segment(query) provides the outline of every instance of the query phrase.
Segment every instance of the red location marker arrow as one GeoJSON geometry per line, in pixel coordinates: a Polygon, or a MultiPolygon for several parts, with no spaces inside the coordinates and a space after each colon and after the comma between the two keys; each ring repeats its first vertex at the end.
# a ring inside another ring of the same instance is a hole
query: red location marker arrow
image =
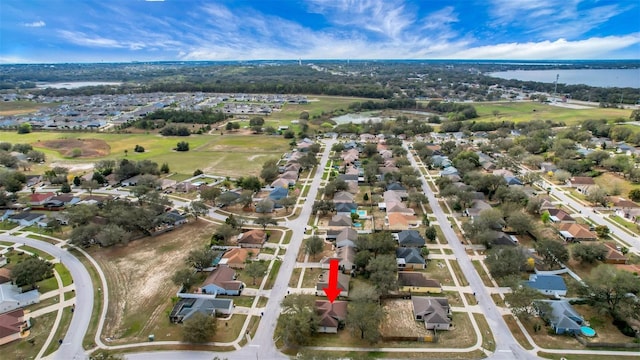
{"type": "Polygon", "coordinates": [[[329,301],[330,301],[332,304],[339,295],[341,291],[338,287],[338,274],[339,260],[335,259],[330,259],[330,265],[329,276],[328,287],[323,288],[324,291],[329,301]]]}

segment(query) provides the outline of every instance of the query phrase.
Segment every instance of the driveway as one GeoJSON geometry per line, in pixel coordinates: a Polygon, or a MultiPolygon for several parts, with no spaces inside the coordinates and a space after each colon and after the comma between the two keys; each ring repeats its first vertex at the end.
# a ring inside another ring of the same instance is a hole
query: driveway
{"type": "MultiPolygon", "coordinates": [[[[531,354],[521,346],[515,339],[512,334],[484,284],[475,269],[467,253],[463,244],[459,240],[433,192],[422,175],[421,179],[423,192],[427,196],[429,203],[447,241],[451,247],[463,273],[469,284],[469,286],[476,295],[479,304],[477,306],[482,310],[493,333],[493,336],[496,343],[496,352],[490,357],[494,359],[537,359],[537,357],[531,354]]],[[[414,169],[420,169],[414,156],[407,147],[406,141],[403,145],[408,151],[407,157],[414,169]]]]}

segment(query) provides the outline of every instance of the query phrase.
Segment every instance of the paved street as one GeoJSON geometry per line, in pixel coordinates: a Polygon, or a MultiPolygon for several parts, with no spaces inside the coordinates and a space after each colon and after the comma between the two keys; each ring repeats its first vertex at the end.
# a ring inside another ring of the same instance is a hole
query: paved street
{"type": "MultiPolygon", "coordinates": [[[[74,256],[70,254],[65,250],[43,241],[28,238],[18,237],[4,234],[0,236],[0,240],[24,244],[50,254],[60,259],[60,262],[65,265],[70,272],[75,283],[76,297],[76,306],[74,314],[68,330],[62,345],[53,355],[53,359],[59,360],[82,359],[88,358],[84,351],[82,344],[84,336],[88,328],[94,303],[93,289],[90,276],[83,264],[74,256]]],[[[58,339],[53,339],[53,341],[58,341],[58,339]]]]}
{"type": "MultiPolygon", "coordinates": [[[[447,241],[451,247],[463,273],[469,283],[470,287],[476,295],[480,307],[486,318],[489,325],[493,332],[493,336],[496,343],[496,350],[492,357],[494,359],[535,359],[536,357],[522,348],[512,335],[484,284],[475,269],[464,247],[451,227],[450,223],[437,200],[433,192],[423,176],[422,181],[423,192],[428,196],[429,203],[447,241]]],[[[418,163],[412,153],[409,151],[407,156],[412,165],[415,169],[419,169],[418,163]]]]}

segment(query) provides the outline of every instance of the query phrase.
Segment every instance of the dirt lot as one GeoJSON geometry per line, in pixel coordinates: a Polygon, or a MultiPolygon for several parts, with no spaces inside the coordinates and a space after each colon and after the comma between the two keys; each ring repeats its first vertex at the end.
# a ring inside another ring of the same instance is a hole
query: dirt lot
{"type": "Polygon", "coordinates": [[[382,335],[390,337],[401,336],[425,336],[433,334],[425,328],[424,323],[414,320],[413,313],[413,308],[411,300],[394,299],[384,301],[383,307],[385,312],[385,318],[382,323],[381,330],[382,335]]]}
{"type": "Polygon", "coordinates": [[[102,157],[110,154],[110,145],[106,141],[99,139],[56,139],[54,140],[48,140],[35,143],[34,146],[41,147],[57,151],[64,157],[73,157],[73,149],[81,149],[81,155],[75,158],[87,158],[102,157]]]}
{"type": "MultiPolygon", "coordinates": [[[[186,256],[190,250],[206,245],[215,226],[202,221],[197,223],[190,223],[177,230],[152,238],[146,238],[132,242],[126,246],[121,246],[105,249],[92,249],[91,253],[99,263],[107,278],[109,293],[109,306],[103,336],[112,338],[114,343],[118,343],[118,339],[126,337],[127,342],[146,340],[146,336],[154,329],[159,321],[166,320],[167,300],[176,295],[177,288],[170,279],[175,270],[182,267],[186,256]]],[[[155,334],[160,338],[163,334],[155,334]]]]}

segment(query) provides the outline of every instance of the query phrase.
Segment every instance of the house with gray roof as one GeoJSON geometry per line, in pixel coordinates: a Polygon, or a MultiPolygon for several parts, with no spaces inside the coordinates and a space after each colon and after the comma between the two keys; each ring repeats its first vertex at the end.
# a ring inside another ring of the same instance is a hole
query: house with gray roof
{"type": "Polygon", "coordinates": [[[9,283],[0,284],[0,314],[19,309],[32,304],[39,303],[40,299],[40,294],[36,289],[22,293],[17,286],[9,283]]]}
{"type": "Polygon", "coordinates": [[[426,261],[417,248],[413,247],[401,247],[396,249],[396,260],[397,266],[399,270],[410,269],[424,269],[426,266],[426,261]]]}
{"type": "Polygon", "coordinates": [[[418,231],[414,230],[403,230],[398,233],[398,242],[399,246],[404,247],[421,247],[425,246],[425,240],[418,231]]]}
{"type": "Polygon", "coordinates": [[[579,334],[581,331],[581,327],[584,322],[584,318],[579,314],[576,311],[567,300],[538,300],[533,303],[538,310],[540,317],[550,324],[556,334],[579,334]]]}
{"type": "Polygon", "coordinates": [[[423,321],[427,330],[449,330],[451,326],[451,313],[447,298],[424,297],[418,296],[412,296],[412,302],[415,321],[423,321]]]}
{"type": "Polygon", "coordinates": [[[169,317],[172,323],[182,323],[197,313],[202,313],[206,315],[213,316],[219,313],[228,315],[232,313],[234,305],[232,299],[218,299],[212,295],[179,293],[178,295],[179,299],[173,307],[169,317]]]}

